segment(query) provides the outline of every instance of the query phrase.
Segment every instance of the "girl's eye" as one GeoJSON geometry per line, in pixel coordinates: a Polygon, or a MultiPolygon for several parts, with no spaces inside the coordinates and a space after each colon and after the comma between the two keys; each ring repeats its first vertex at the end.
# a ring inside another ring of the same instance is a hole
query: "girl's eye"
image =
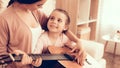
{"type": "Polygon", "coordinates": [[[63,21],[60,19],[58,19],[58,22],[61,23],[63,21]]]}
{"type": "Polygon", "coordinates": [[[53,20],[54,20],[54,17],[51,17],[48,19],[53,20]]]}

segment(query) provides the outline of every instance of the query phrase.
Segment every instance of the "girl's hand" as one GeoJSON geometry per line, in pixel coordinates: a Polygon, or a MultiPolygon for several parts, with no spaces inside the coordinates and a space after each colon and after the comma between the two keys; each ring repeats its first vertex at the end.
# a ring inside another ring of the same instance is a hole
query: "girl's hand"
{"type": "Polygon", "coordinates": [[[33,66],[38,67],[42,64],[42,58],[38,58],[38,59],[35,60],[37,61],[33,61],[32,64],[33,66]]]}
{"type": "Polygon", "coordinates": [[[32,58],[29,56],[24,52],[20,50],[14,50],[13,53],[17,55],[22,54],[23,54],[23,56],[21,62],[16,62],[16,65],[19,66],[27,65],[32,63],[32,58]]]}

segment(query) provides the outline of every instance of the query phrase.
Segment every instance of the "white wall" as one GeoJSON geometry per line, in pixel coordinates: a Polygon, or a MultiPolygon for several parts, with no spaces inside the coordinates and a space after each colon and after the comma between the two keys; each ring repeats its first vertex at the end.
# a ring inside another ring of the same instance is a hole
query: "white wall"
{"type": "Polygon", "coordinates": [[[47,1],[43,6],[43,10],[45,13],[45,14],[49,16],[53,9],[55,9],[56,0],[47,0],[47,1]]]}
{"type": "Polygon", "coordinates": [[[1,12],[5,9],[8,4],[9,0],[0,0],[0,12],[1,12]]]}
{"type": "MultiPolygon", "coordinates": [[[[98,34],[99,38],[98,36],[98,41],[102,43],[106,43],[105,42],[101,37],[106,34],[114,34],[116,31],[117,30],[119,29],[120,31],[120,0],[102,0],[102,2],[100,10],[100,14],[99,27],[99,34],[98,32],[99,36],[98,34]]],[[[114,43],[109,43],[109,47],[108,45],[107,50],[109,52],[113,52],[114,43]]],[[[119,54],[120,56],[120,48],[119,50],[120,46],[120,42],[117,47],[117,52],[116,50],[117,54],[119,54]]]]}

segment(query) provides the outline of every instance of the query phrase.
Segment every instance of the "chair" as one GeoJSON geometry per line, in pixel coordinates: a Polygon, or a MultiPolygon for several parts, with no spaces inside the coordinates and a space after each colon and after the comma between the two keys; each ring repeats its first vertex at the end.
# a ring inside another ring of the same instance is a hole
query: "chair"
{"type": "Polygon", "coordinates": [[[96,62],[97,61],[100,66],[101,67],[89,67],[89,65],[87,65],[83,68],[106,68],[106,61],[103,57],[104,51],[104,45],[100,43],[93,41],[87,40],[83,40],[81,39],[82,44],[84,47],[86,51],[89,55],[91,59],[94,59],[92,60],[96,62]]]}

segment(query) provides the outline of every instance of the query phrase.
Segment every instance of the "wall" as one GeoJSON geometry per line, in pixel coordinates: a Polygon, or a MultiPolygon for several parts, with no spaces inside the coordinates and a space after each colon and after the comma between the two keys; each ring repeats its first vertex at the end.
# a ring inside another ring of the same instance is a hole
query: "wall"
{"type": "Polygon", "coordinates": [[[43,10],[46,14],[47,15],[49,16],[53,9],[55,9],[56,0],[47,0],[47,1],[43,6],[43,10]]]}
{"type": "Polygon", "coordinates": [[[67,11],[69,15],[71,20],[70,24],[69,28],[70,27],[69,29],[75,34],[77,33],[77,25],[76,27],[77,22],[76,24],[78,17],[78,8],[80,1],[81,0],[56,0],[56,8],[60,8],[66,10],[67,11]]]}
{"type": "MultiPolygon", "coordinates": [[[[99,23],[99,29],[98,33],[99,31],[98,36],[98,41],[102,43],[106,43],[105,42],[102,38],[103,35],[108,34],[113,34],[111,35],[115,34],[116,30],[118,30],[119,29],[120,31],[120,3],[119,5],[120,1],[120,0],[102,0],[102,4],[100,10],[100,16],[99,20],[100,18],[99,23]]],[[[110,42],[112,43],[107,44],[109,45],[107,48],[107,52],[109,52],[113,53],[114,43],[110,42]]],[[[117,47],[117,51],[116,49],[117,54],[119,54],[120,56],[120,48],[119,50],[120,46],[118,46],[117,47]]],[[[120,45],[120,43],[118,44],[119,45],[120,45]]]]}
{"type": "Polygon", "coordinates": [[[1,12],[5,9],[8,4],[9,0],[0,0],[0,12],[1,12]]]}

